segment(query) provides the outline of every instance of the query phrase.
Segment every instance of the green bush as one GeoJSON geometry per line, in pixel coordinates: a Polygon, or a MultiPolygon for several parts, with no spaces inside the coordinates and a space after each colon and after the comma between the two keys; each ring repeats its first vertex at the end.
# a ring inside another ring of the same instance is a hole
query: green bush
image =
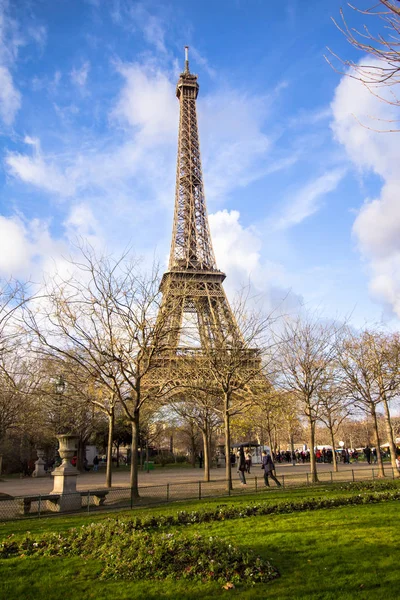
{"type": "Polygon", "coordinates": [[[170,464],[175,463],[175,458],[173,454],[169,452],[162,452],[161,454],[157,455],[152,459],[155,464],[160,464],[158,465],[165,466],[166,464],[170,464]]]}
{"type": "Polygon", "coordinates": [[[4,558],[15,556],[21,557],[34,555],[49,556],[78,556],[99,559],[103,566],[101,577],[107,579],[139,580],[144,579],[188,579],[206,581],[214,580],[223,583],[249,583],[266,582],[278,576],[277,571],[266,561],[252,553],[244,551],[219,538],[181,533],[135,532],[129,523],[110,519],[106,522],[70,530],[65,534],[54,534],[46,535],[37,540],[29,535],[19,543],[11,539],[6,540],[2,545],[0,556],[4,558]]]}
{"type": "Polygon", "coordinates": [[[176,462],[179,463],[187,463],[188,461],[186,456],[184,455],[177,455],[175,458],[176,462]]]}

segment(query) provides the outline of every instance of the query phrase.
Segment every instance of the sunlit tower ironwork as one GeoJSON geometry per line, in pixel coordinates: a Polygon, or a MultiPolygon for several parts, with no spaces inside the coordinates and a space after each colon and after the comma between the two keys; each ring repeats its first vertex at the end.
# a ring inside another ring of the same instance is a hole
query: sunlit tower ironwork
{"type": "Polygon", "coordinates": [[[222,286],[225,276],[217,267],[211,239],[206,206],[200,151],[196,104],[199,88],[197,75],[190,72],[187,45],[185,51],[185,69],[180,75],[176,89],[176,93],[180,106],[175,202],[172,239],[168,270],[164,273],[160,288],[163,295],[162,309],[169,315],[169,334],[168,347],[175,353],[182,345],[182,323],[185,315],[191,315],[197,326],[199,337],[198,344],[202,347],[221,347],[233,344],[237,347],[243,340],[222,286]]]}

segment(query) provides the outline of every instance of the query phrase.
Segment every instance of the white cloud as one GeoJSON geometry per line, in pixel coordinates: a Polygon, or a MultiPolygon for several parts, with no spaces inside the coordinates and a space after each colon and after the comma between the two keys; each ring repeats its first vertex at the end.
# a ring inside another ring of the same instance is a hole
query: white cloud
{"type": "Polygon", "coordinates": [[[41,25],[37,25],[29,28],[28,33],[30,38],[34,40],[39,46],[42,50],[45,47],[47,39],[47,30],[45,26],[41,25]]]}
{"type": "Polygon", "coordinates": [[[0,65],[0,116],[4,123],[8,126],[12,124],[17,113],[21,105],[21,93],[15,88],[10,71],[5,67],[0,65]]]}
{"type": "Polygon", "coordinates": [[[165,73],[155,68],[138,64],[119,64],[118,69],[125,81],[116,106],[111,115],[122,123],[127,124],[139,130],[142,142],[154,142],[157,138],[160,142],[165,140],[169,142],[176,138],[178,117],[178,104],[175,94],[175,87],[165,73]]]}
{"type": "Polygon", "coordinates": [[[64,224],[66,229],[66,236],[74,245],[79,240],[83,239],[94,248],[100,248],[103,244],[102,229],[91,208],[87,204],[81,203],[72,207],[68,216],[64,224]]]}
{"type": "Polygon", "coordinates": [[[90,69],[90,63],[86,60],[79,69],[73,69],[70,74],[71,80],[73,84],[79,87],[85,87],[90,69]]]}
{"type": "Polygon", "coordinates": [[[15,218],[7,218],[0,215],[0,274],[7,277],[21,273],[21,270],[25,271],[26,265],[29,264],[31,256],[31,248],[26,236],[27,232],[22,222],[15,218]]]}
{"type": "Polygon", "coordinates": [[[232,89],[222,89],[213,94],[203,97],[200,90],[198,105],[201,144],[203,151],[207,193],[208,197],[221,200],[233,189],[244,186],[265,174],[268,169],[267,157],[272,145],[271,139],[261,130],[266,117],[267,97],[259,96],[248,96],[232,89]]]}
{"type": "Polygon", "coordinates": [[[281,216],[276,221],[274,218],[274,227],[277,229],[286,229],[296,225],[315,213],[321,208],[321,199],[327,194],[334,191],[344,176],[346,170],[342,169],[334,169],[325,173],[321,176],[307,184],[297,192],[287,205],[283,209],[281,216]]]}
{"type": "Polygon", "coordinates": [[[231,297],[244,286],[250,285],[253,292],[257,295],[261,294],[264,310],[289,308],[297,310],[301,303],[297,295],[289,291],[288,276],[281,264],[262,259],[262,250],[263,244],[259,232],[253,227],[244,227],[240,222],[240,213],[235,210],[229,211],[223,210],[209,215],[211,234],[218,268],[229,275],[223,285],[231,297]]]}
{"type": "Polygon", "coordinates": [[[43,265],[48,261],[60,256],[65,247],[62,241],[54,240],[51,236],[48,223],[37,219],[26,221],[17,216],[7,217],[0,215],[0,276],[7,277],[19,277],[32,278],[37,281],[41,280],[43,265]]]}
{"type": "Polygon", "coordinates": [[[24,182],[45,190],[48,192],[54,192],[62,196],[68,196],[73,194],[75,188],[73,180],[68,177],[67,173],[63,173],[55,162],[50,159],[43,156],[41,151],[39,140],[27,136],[24,141],[27,144],[33,147],[33,153],[31,156],[15,152],[10,152],[6,155],[5,162],[11,175],[20,179],[24,182]]]}
{"type": "Polygon", "coordinates": [[[115,23],[133,31],[139,31],[147,43],[155,47],[156,50],[162,54],[167,53],[165,42],[165,25],[168,20],[162,20],[161,16],[149,12],[143,3],[139,2],[132,3],[130,0],[114,0],[112,4],[111,16],[115,23]]]}
{"type": "Polygon", "coordinates": [[[0,118],[6,126],[11,126],[21,105],[21,95],[15,86],[11,72],[11,68],[17,59],[19,47],[23,44],[18,31],[17,23],[11,19],[8,13],[9,8],[9,4],[8,0],[2,0],[0,3],[0,118]]]}
{"type": "Polygon", "coordinates": [[[360,171],[373,171],[382,178],[383,184],[378,198],[367,199],[361,208],[354,223],[353,231],[362,255],[368,262],[371,279],[370,290],[373,297],[387,305],[400,317],[400,174],[400,153],[399,134],[379,133],[366,128],[381,129],[391,128],[389,121],[396,119],[396,109],[375,97],[362,85],[353,79],[344,77],[337,88],[332,105],[334,119],[332,126],[335,136],[344,147],[350,159],[360,171]]]}

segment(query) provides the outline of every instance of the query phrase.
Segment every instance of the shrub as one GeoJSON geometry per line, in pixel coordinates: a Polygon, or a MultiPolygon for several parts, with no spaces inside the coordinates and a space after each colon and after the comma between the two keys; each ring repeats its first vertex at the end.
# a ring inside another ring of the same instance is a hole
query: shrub
{"type": "Polygon", "coordinates": [[[175,457],[176,463],[188,463],[188,460],[186,456],[184,455],[178,455],[175,457]]]}
{"type": "Polygon", "coordinates": [[[70,530],[65,534],[54,534],[46,535],[37,540],[29,535],[19,543],[10,538],[3,543],[0,555],[4,558],[15,556],[30,556],[34,554],[45,556],[79,556],[99,559],[103,566],[101,577],[105,579],[126,579],[124,580],[179,578],[207,581],[214,580],[219,582],[250,583],[265,582],[279,575],[270,563],[250,552],[244,551],[219,538],[183,533],[153,533],[134,530],[133,523],[110,519],[106,522],[70,530]]]}
{"type": "Polygon", "coordinates": [[[250,583],[265,582],[278,576],[277,572],[268,562],[253,554],[242,550],[217,537],[210,537],[198,535],[191,536],[185,533],[141,534],[136,533],[127,538],[127,545],[122,547],[119,539],[107,551],[106,556],[101,555],[107,561],[102,576],[108,579],[143,579],[147,578],[160,579],[178,578],[202,580],[215,580],[222,583],[230,582],[237,583],[250,583]]]}
{"type": "Polygon", "coordinates": [[[153,462],[162,466],[166,466],[164,465],[169,464],[175,463],[175,458],[173,454],[169,452],[162,452],[161,454],[157,455],[153,458],[153,462]]]}

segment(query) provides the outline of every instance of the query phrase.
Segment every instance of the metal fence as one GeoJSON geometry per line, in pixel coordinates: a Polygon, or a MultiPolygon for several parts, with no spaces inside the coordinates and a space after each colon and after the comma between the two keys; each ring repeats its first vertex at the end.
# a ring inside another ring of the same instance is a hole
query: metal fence
{"type": "MultiPolygon", "coordinates": [[[[232,483],[233,489],[229,490],[225,480],[202,481],[171,483],[159,485],[148,485],[139,487],[139,497],[135,497],[131,488],[127,487],[82,491],[66,495],[36,494],[14,497],[0,497],[0,521],[22,518],[35,518],[63,514],[91,514],[96,512],[138,508],[164,504],[171,502],[190,500],[199,500],[216,497],[235,496],[275,489],[276,484],[271,482],[271,488],[266,488],[262,472],[260,476],[248,477],[246,486],[242,486],[238,480],[234,479],[232,483]]],[[[310,486],[327,485],[343,482],[353,482],[373,480],[379,475],[376,468],[367,469],[363,468],[336,472],[328,471],[318,473],[318,484],[313,484],[309,473],[278,474],[278,479],[283,487],[292,489],[310,486]]],[[[392,468],[385,467],[386,478],[395,478],[395,474],[392,468]]]]}

